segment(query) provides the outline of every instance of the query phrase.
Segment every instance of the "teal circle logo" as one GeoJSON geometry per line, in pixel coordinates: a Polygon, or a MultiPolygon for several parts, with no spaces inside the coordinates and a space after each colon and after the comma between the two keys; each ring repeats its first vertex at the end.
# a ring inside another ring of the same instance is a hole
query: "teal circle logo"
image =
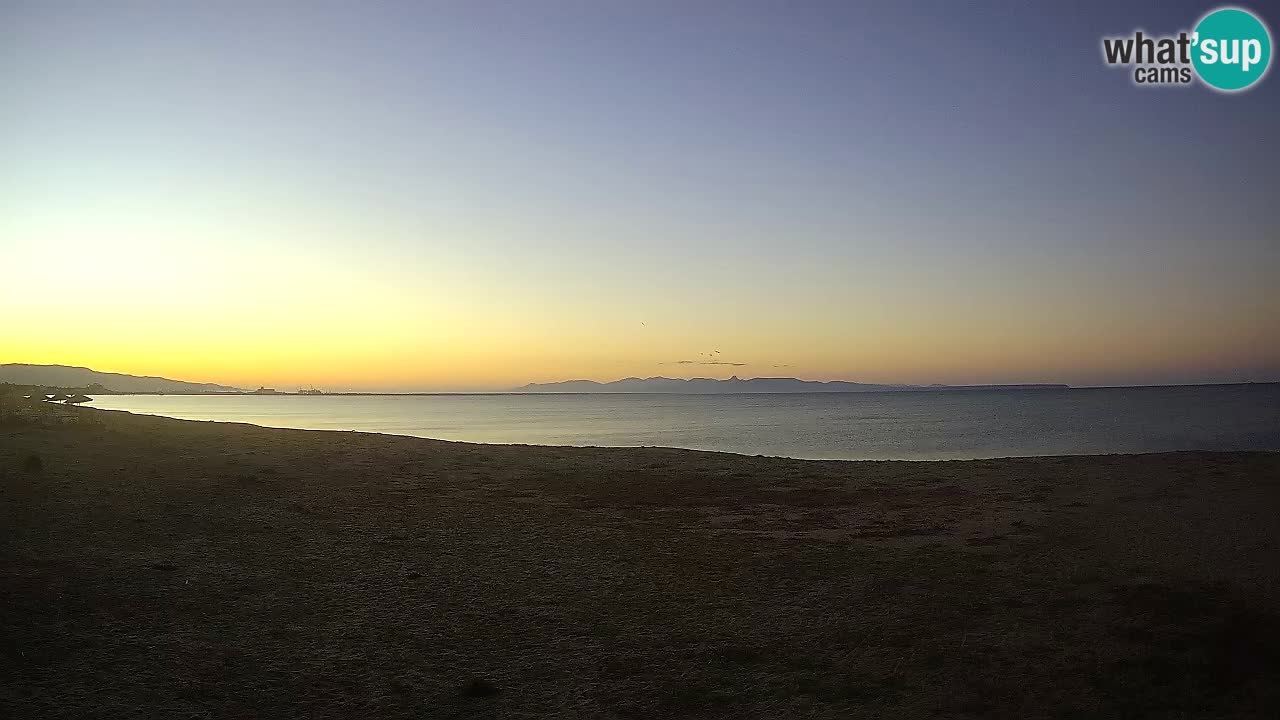
{"type": "Polygon", "coordinates": [[[1206,84],[1220,91],[1233,92],[1246,89],[1260,80],[1267,71],[1271,55],[1271,39],[1268,29],[1260,19],[1248,11],[1237,8],[1221,8],[1205,16],[1194,29],[1192,61],[1198,75],[1206,84]]]}

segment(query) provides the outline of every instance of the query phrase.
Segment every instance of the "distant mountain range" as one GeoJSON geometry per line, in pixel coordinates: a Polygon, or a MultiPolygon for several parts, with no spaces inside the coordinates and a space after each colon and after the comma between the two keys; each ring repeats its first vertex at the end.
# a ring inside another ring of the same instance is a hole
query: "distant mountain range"
{"type": "Polygon", "coordinates": [[[639,378],[633,377],[605,383],[588,380],[575,380],[547,383],[531,383],[511,391],[527,393],[677,393],[700,394],[735,393],[854,392],[883,392],[890,391],[913,392],[966,389],[1023,389],[1030,390],[1053,389],[1067,389],[1069,385],[1059,384],[968,385],[957,386],[943,385],[872,384],[842,381],[813,381],[787,377],[779,378],[758,378],[742,379],[734,376],[726,380],[705,378],[677,379],[661,377],[639,378]]]}
{"type": "Polygon", "coordinates": [[[97,384],[109,391],[124,393],[176,393],[243,392],[241,389],[209,383],[195,383],[162,378],[100,372],[87,368],[75,366],[16,364],[0,364],[0,381],[18,385],[29,385],[64,388],[83,388],[97,384]]]}

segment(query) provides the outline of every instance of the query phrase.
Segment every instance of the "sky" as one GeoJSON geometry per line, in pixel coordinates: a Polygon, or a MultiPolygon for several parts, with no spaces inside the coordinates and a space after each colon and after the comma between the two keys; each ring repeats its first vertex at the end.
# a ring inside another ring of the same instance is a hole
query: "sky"
{"type": "MultiPolygon", "coordinates": [[[[1102,36],[1185,31],[1216,4],[1175,2],[550,2],[151,2],[0,0],[0,362],[54,363],[241,386],[346,390],[480,390],[575,378],[779,376],[871,382],[1138,384],[1280,380],[1280,95],[1274,70],[1249,92],[1227,95],[1201,87],[1142,88],[1100,58],[1102,36]]],[[[1240,3],[1275,26],[1280,10],[1265,3],[1240,3]]]]}

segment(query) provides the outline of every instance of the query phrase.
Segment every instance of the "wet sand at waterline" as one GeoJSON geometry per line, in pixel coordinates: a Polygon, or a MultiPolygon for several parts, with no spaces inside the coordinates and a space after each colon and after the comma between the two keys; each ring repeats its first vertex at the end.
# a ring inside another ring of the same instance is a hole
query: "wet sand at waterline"
{"type": "Polygon", "coordinates": [[[100,424],[0,426],[0,717],[354,717],[775,718],[798,717],[1275,717],[1280,703],[1280,453],[1186,453],[927,462],[804,461],[677,450],[480,445],[361,433],[272,429],[82,409],[100,424]]]}

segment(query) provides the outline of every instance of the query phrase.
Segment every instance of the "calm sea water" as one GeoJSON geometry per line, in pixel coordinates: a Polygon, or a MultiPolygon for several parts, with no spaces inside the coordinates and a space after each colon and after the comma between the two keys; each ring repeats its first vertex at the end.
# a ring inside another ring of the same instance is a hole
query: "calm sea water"
{"type": "Polygon", "coordinates": [[[663,446],[816,459],[948,459],[1061,454],[1126,453],[1184,450],[1280,450],[1280,385],[1269,385],[1010,391],[946,391],[922,393],[691,395],[508,395],[366,396],[98,396],[92,406],[187,419],[247,422],[272,427],[356,430],[475,442],[594,446],[663,446]]]}

